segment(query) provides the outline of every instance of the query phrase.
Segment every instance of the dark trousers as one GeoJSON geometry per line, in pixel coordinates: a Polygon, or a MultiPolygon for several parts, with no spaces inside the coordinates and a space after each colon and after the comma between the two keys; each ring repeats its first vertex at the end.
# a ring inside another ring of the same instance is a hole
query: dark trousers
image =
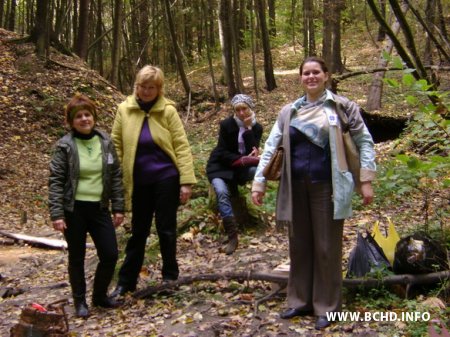
{"type": "Polygon", "coordinates": [[[178,264],[176,258],[177,222],[177,209],[179,205],[179,197],[180,191],[179,176],[170,178],[148,185],[134,185],[132,200],[132,234],[126,245],[126,255],[125,260],[119,272],[119,279],[118,284],[131,291],[135,291],[138,278],[144,259],[146,242],[149,235],[153,218],[154,216],[159,242],[163,265],[162,268],[162,278],[168,280],[177,280],[179,273],[178,264]]]}
{"type": "Polygon", "coordinates": [[[68,245],[68,253],[69,267],[68,265],[69,278],[74,299],[84,299],[86,291],[85,272],[84,266],[85,260],[87,232],[89,233],[95,245],[99,261],[96,269],[94,281],[93,294],[93,298],[101,298],[106,296],[108,288],[113,276],[118,256],[118,252],[116,235],[109,210],[100,208],[100,203],[96,202],[79,201],[75,201],[74,212],[65,212],[67,229],[63,232],[68,245]]]}
{"type": "Polygon", "coordinates": [[[332,188],[331,183],[312,183],[308,180],[298,181],[293,180],[293,216],[292,231],[289,236],[290,269],[287,292],[288,307],[306,310],[313,310],[316,315],[326,315],[326,312],[341,311],[342,265],[342,248],[343,220],[333,220],[332,188]]]}

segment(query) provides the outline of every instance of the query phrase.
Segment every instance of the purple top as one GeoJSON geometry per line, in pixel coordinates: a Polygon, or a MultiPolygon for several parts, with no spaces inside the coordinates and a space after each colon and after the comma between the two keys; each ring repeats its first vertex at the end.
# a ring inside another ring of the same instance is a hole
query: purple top
{"type": "Polygon", "coordinates": [[[300,180],[309,177],[313,183],[316,182],[320,182],[331,181],[331,159],[328,146],[324,149],[319,146],[314,144],[302,133],[297,129],[291,126],[289,130],[290,134],[291,158],[292,179],[300,180]]]}
{"type": "Polygon", "coordinates": [[[140,185],[147,185],[172,177],[176,176],[179,174],[177,169],[170,157],[154,142],[148,124],[148,119],[145,119],[143,124],[138,142],[134,167],[134,183],[140,185]]]}

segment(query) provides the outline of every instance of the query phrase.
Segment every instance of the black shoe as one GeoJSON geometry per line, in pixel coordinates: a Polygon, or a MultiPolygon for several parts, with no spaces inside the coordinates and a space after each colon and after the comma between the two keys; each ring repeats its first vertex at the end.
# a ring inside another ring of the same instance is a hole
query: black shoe
{"type": "Polygon", "coordinates": [[[315,325],[315,329],[317,330],[321,330],[331,325],[331,321],[328,320],[326,316],[317,316],[316,322],[315,325]]]}
{"type": "Polygon", "coordinates": [[[289,319],[298,316],[304,316],[308,315],[312,313],[311,311],[294,308],[290,308],[280,314],[280,318],[285,319],[289,319]]]}
{"type": "Polygon", "coordinates": [[[119,307],[122,303],[118,301],[111,297],[106,296],[98,298],[94,297],[92,301],[93,306],[107,308],[115,308],[119,307]]]}
{"type": "Polygon", "coordinates": [[[111,293],[110,298],[115,299],[117,297],[122,296],[126,293],[130,291],[132,291],[131,290],[123,286],[119,285],[117,285],[114,291],[111,293]]]}
{"type": "Polygon", "coordinates": [[[74,305],[75,307],[75,313],[77,317],[86,318],[89,316],[89,312],[88,307],[86,303],[86,301],[75,301],[74,305]]]}

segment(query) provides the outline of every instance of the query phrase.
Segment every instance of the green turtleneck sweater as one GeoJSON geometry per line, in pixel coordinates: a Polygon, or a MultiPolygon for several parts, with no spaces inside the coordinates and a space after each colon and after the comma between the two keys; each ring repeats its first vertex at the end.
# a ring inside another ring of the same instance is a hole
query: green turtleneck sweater
{"type": "Polygon", "coordinates": [[[101,200],[101,196],[103,191],[102,176],[102,151],[99,136],[96,135],[89,139],[81,139],[75,136],[75,140],[78,151],[80,166],[80,174],[76,193],[75,200],[86,201],[92,201],[96,202],[101,200]]]}

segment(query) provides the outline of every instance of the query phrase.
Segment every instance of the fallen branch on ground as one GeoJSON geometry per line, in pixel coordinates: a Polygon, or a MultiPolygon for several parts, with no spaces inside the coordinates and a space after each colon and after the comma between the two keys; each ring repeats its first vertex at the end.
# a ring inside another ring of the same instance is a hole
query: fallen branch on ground
{"type": "MultiPolygon", "coordinates": [[[[0,235],[10,238],[16,241],[22,241],[34,246],[39,247],[43,247],[41,246],[57,249],[67,249],[67,243],[65,240],[53,239],[32,236],[24,234],[16,233],[8,233],[0,230],[0,235]]],[[[91,248],[95,246],[90,243],[86,243],[86,247],[91,248]]]]}
{"type": "MultiPolygon", "coordinates": [[[[132,297],[139,298],[145,298],[157,293],[164,291],[176,289],[177,287],[203,281],[213,282],[221,280],[234,280],[239,282],[250,281],[263,281],[277,283],[281,289],[287,285],[288,276],[284,275],[274,274],[270,272],[258,272],[250,271],[248,272],[228,272],[220,274],[217,273],[192,275],[183,277],[175,281],[165,283],[155,286],[151,286],[134,293],[132,297]]],[[[444,271],[425,274],[416,274],[418,275],[407,274],[387,276],[382,278],[366,278],[344,279],[343,286],[349,288],[359,288],[357,287],[368,288],[399,284],[406,285],[407,289],[414,285],[420,285],[438,283],[446,280],[450,280],[450,270],[444,271]]]]}

